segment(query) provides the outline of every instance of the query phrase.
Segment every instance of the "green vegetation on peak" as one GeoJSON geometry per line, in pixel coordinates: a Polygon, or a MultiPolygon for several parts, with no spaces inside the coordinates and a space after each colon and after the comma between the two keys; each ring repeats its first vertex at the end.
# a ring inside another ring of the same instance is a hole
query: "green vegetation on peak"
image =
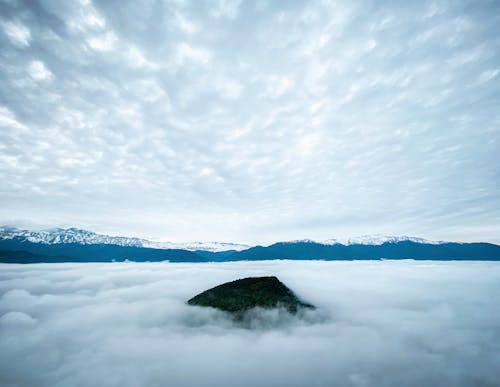
{"type": "Polygon", "coordinates": [[[224,311],[232,313],[240,313],[256,307],[266,308],[266,309],[282,307],[294,314],[301,308],[315,309],[313,305],[303,302],[287,287],[275,276],[267,277],[252,277],[240,279],[222,284],[201,293],[189,300],[187,304],[200,306],[211,307],[224,311]]]}

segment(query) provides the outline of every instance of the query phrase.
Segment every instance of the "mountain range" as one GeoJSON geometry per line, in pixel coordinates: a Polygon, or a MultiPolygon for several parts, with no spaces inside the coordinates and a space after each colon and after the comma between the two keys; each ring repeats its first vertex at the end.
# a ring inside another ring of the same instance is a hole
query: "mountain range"
{"type": "Polygon", "coordinates": [[[290,259],[295,260],[359,260],[392,259],[445,260],[500,260],[500,246],[489,243],[436,242],[414,237],[402,236],[398,237],[378,235],[344,239],[331,239],[320,242],[309,240],[300,240],[274,243],[268,246],[251,246],[233,243],[215,242],[191,242],[182,244],[167,242],[157,242],[139,238],[117,237],[99,234],[90,231],[74,228],[58,228],[36,231],[4,226],[0,228],[0,263],[78,262],[143,261],[200,262],[212,262],[246,260],[290,259]]]}
{"type": "Polygon", "coordinates": [[[62,243],[69,244],[74,243],[78,244],[91,245],[99,244],[160,249],[181,249],[191,251],[201,250],[214,252],[232,250],[238,251],[246,249],[250,247],[249,245],[241,244],[218,242],[189,242],[185,243],[159,242],[133,237],[110,236],[76,228],[55,228],[35,231],[6,226],[0,226],[0,240],[16,240],[47,244],[57,244],[62,243]]]}

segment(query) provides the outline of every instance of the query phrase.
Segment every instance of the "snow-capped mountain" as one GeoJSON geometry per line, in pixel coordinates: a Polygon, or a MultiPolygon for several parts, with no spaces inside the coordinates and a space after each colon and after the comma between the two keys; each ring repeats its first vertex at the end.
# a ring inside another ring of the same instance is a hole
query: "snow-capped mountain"
{"type": "Polygon", "coordinates": [[[137,238],[115,237],[99,234],[90,231],[74,228],[55,228],[35,231],[10,227],[0,227],[0,239],[12,239],[23,240],[35,243],[52,244],[67,243],[90,244],[110,244],[124,246],[142,247],[146,240],[137,238]]]}
{"type": "Polygon", "coordinates": [[[19,241],[26,241],[34,243],[51,244],[67,244],[71,243],[84,244],[105,244],[122,246],[143,247],[162,249],[180,249],[192,251],[201,250],[215,252],[233,250],[240,251],[248,248],[251,246],[241,244],[218,242],[190,242],[184,243],[162,242],[151,241],[144,239],[132,237],[125,237],[111,236],[100,234],[85,230],[76,228],[55,228],[36,231],[4,226],[0,228],[0,239],[4,240],[15,239],[19,241]]]}
{"type": "Polygon", "coordinates": [[[446,243],[442,241],[431,241],[423,238],[407,236],[387,236],[379,234],[372,235],[364,235],[355,237],[339,238],[333,238],[322,241],[317,241],[309,239],[303,239],[293,240],[285,242],[280,242],[285,244],[306,243],[328,245],[336,245],[338,244],[346,246],[355,245],[369,245],[378,246],[387,243],[395,243],[407,241],[423,244],[432,244],[434,245],[446,243]]]}
{"type": "Polygon", "coordinates": [[[232,250],[239,251],[244,250],[250,247],[250,245],[225,242],[207,241],[209,242],[197,242],[199,241],[191,242],[180,243],[168,242],[164,242],[146,241],[143,245],[143,247],[159,248],[164,249],[180,249],[192,251],[200,251],[198,250],[213,252],[227,251],[232,250]]]}
{"type": "MultiPolygon", "coordinates": [[[[179,249],[191,251],[195,251],[200,250],[212,252],[227,251],[231,250],[240,251],[250,248],[251,246],[243,244],[220,242],[190,242],[182,243],[154,241],[133,237],[108,236],[77,228],[55,228],[36,231],[4,226],[0,228],[0,240],[5,240],[14,239],[20,241],[26,241],[34,243],[51,244],[67,244],[71,243],[82,244],[105,244],[123,246],[143,247],[161,249],[179,249]]],[[[387,236],[376,234],[347,238],[334,238],[319,242],[309,239],[295,240],[281,243],[289,244],[298,243],[317,243],[325,245],[332,245],[341,244],[346,246],[353,245],[381,245],[385,243],[395,243],[405,241],[424,244],[439,244],[444,242],[430,241],[422,238],[406,236],[387,236]]]]}
{"type": "Polygon", "coordinates": [[[164,261],[177,262],[211,262],[269,260],[279,259],[300,260],[353,260],[406,259],[431,260],[489,260],[500,261],[500,246],[488,243],[431,242],[421,238],[403,236],[397,237],[380,235],[341,239],[332,239],[322,242],[316,242],[312,240],[300,240],[273,243],[267,246],[259,246],[251,247],[244,245],[230,243],[208,242],[175,243],[150,241],[145,239],[107,236],[88,231],[73,228],[67,229],[53,229],[38,231],[25,230],[9,227],[0,227],[0,262],[5,263],[74,262],[121,262],[127,260],[141,262],[149,261],[154,262],[164,261]]]}
{"type": "Polygon", "coordinates": [[[410,241],[415,243],[428,244],[440,244],[445,242],[439,241],[431,241],[423,238],[407,236],[388,236],[377,234],[373,235],[365,235],[356,237],[346,238],[337,238],[329,239],[320,243],[327,245],[331,245],[340,244],[348,246],[349,245],[381,245],[385,243],[396,243],[406,241],[410,241]]]}

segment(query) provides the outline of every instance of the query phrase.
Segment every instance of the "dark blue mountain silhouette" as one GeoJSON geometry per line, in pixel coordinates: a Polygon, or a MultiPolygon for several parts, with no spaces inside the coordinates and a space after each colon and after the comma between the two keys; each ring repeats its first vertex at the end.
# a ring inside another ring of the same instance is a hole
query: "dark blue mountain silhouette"
{"type": "Polygon", "coordinates": [[[109,244],[84,244],[68,243],[52,244],[34,243],[26,241],[13,240],[0,240],[0,262],[18,263],[39,262],[98,262],[121,261],[129,260],[132,261],[161,261],[182,262],[205,262],[207,259],[191,251],[176,249],[158,249],[139,247],[111,245],[109,244]],[[32,256],[23,260],[21,252],[32,254],[32,256]],[[18,261],[14,258],[18,256],[18,261]]]}
{"type": "Polygon", "coordinates": [[[220,252],[198,251],[192,251],[177,249],[160,249],[102,244],[85,244],[67,243],[51,244],[35,243],[14,239],[0,240],[0,262],[9,263],[62,262],[86,262],[135,261],[208,262],[215,262],[249,260],[271,260],[278,259],[301,260],[368,260],[391,259],[440,260],[500,260],[500,246],[487,243],[448,243],[434,244],[418,243],[410,241],[389,242],[379,245],[363,245],[359,244],[347,245],[338,244],[328,245],[312,242],[280,242],[266,247],[258,246],[241,251],[226,251],[220,252]]]}
{"type": "Polygon", "coordinates": [[[385,259],[407,259],[430,260],[500,260],[500,246],[487,243],[452,243],[432,244],[418,243],[410,241],[402,241],[398,242],[389,242],[379,245],[345,245],[339,244],[327,245],[311,242],[276,243],[267,247],[259,246],[233,253],[226,260],[260,260],[279,259],[302,260],[318,259],[325,260],[362,260],[385,259]]]}

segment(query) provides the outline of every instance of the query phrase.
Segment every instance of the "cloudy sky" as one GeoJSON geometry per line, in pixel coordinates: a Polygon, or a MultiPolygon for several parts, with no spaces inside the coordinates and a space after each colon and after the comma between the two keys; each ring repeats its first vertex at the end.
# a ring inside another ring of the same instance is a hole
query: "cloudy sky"
{"type": "Polygon", "coordinates": [[[106,233],[154,237],[165,240],[214,240],[254,242],[301,238],[321,239],[370,233],[405,234],[448,240],[479,240],[500,242],[500,3],[496,1],[421,1],[415,2],[351,1],[139,1],[30,1],[0,0],[0,222],[19,225],[76,226],[106,233]]]}
{"type": "Polygon", "coordinates": [[[104,386],[108,387],[157,386],[193,387],[202,386],[273,387],[290,386],[387,387],[496,386],[500,377],[499,359],[500,313],[498,306],[500,275],[500,262],[436,262],[388,261],[326,262],[268,261],[206,264],[141,263],[0,265],[0,385],[5,386],[104,386]],[[207,308],[191,307],[184,301],[209,287],[240,277],[274,274],[301,297],[317,306],[318,318],[300,319],[276,319],[273,310],[262,314],[262,322],[270,322],[250,330],[235,326],[219,312],[207,308]]]}

